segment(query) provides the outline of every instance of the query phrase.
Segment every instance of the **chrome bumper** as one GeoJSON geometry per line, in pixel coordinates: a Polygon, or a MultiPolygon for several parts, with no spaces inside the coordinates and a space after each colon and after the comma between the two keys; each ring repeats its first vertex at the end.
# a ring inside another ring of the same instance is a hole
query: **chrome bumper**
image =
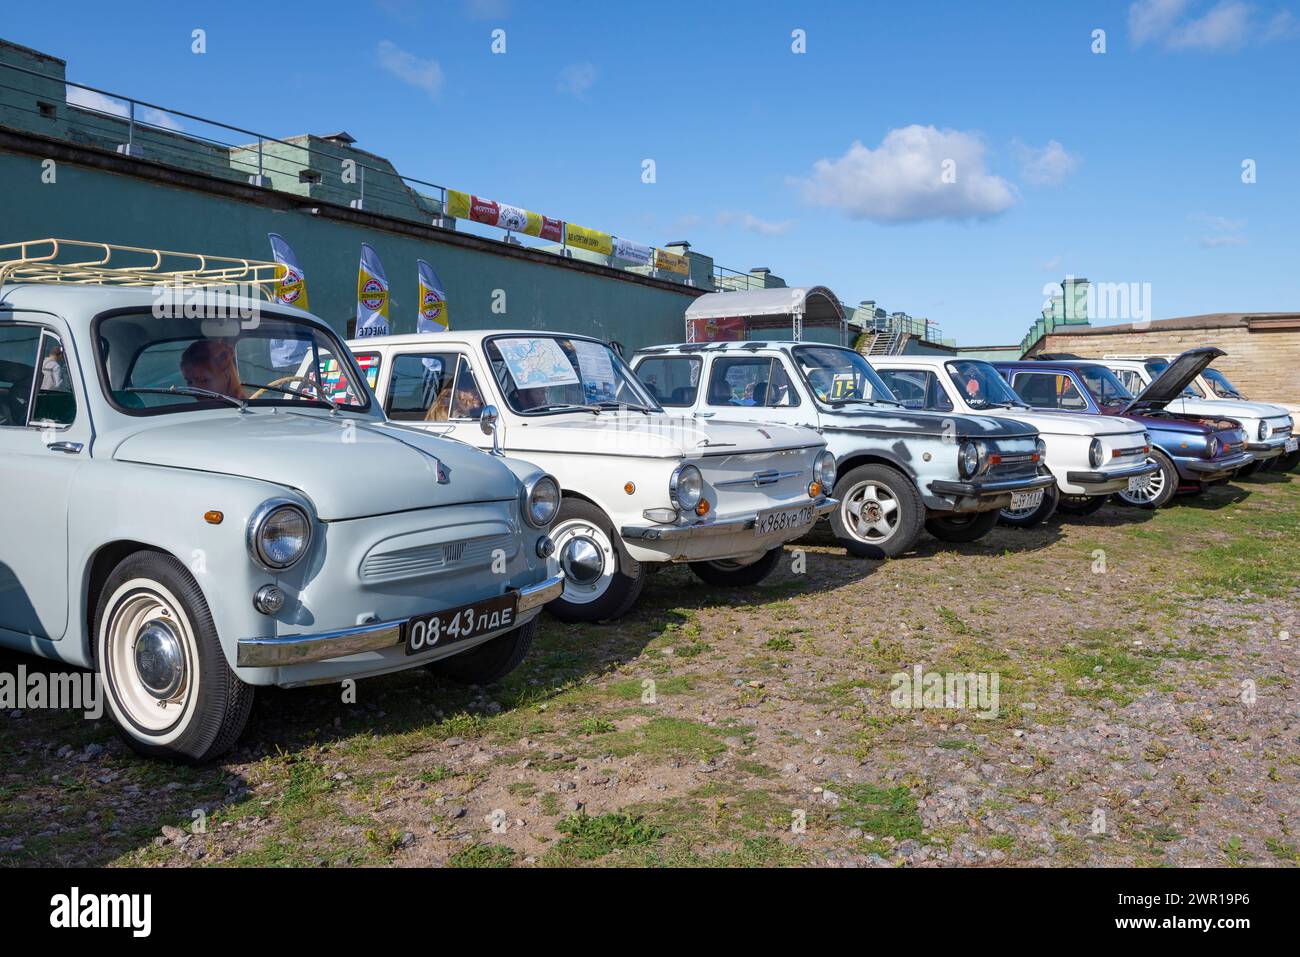
{"type": "Polygon", "coordinates": [[[933,494],[940,496],[954,496],[960,498],[984,498],[1008,494],[1012,492],[1045,489],[1055,484],[1055,478],[1050,475],[1039,475],[1034,477],[1009,479],[993,481],[970,481],[958,482],[939,480],[930,483],[930,489],[933,494]]]}
{"type": "Polygon", "coordinates": [[[1254,460],[1254,455],[1249,452],[1243,452],[1230,458],[1219,460],[1193,460],[1183,459],[1177,460],[1177,464],[1183,469],[1196,475],[1198,479],[1210,480],[1227,475],[1254,460]]]}
{"type": "MultiPolygon", "coordinates": [[[[408,619],[377,622],[337,631],[317,634],[239,639],[237,643],[237,666],[242,667],[277,667],[343,657],[364,652],[381,650],[401,643],[401,627],[408,619]]],[[[557,575],[532,586],[515,590],[518,594],[517,617],[537,609],[563,594],[564,580],[562,575],[557,575]]]]}
{"type": "Polygon", "coordinates": [[[1255,442],[1246,444],[1246,450],[1252,453],[1256,460],[1266,461],[1281,455],[1285,452],[1285,440],[1273,443],[1265,442],[1255,442]]]}
{"type": "Polygon", "coordinates": [[[1153,474],[1159,471],[1159,467],[1153,460],[1148,460],[1142,463],[1113,470],[1109,472],[1095,471],[1071,471],[1066,474],[1067,483],[1082,485],[1098,484],[1140,476],[1153,474]]]}
{"type": "MultiPolygon", "coordinates": [[[[687,525],[635,526],[622,526],[620,533],[624,539],[639,541],[669,541],[730,534],[754,530],[758,517],[758,512],[744,516],[716,521],[702,521],[687,525]]],[[[811,500],[775,507],[782,509],[813,507],[814,519],[830,514],[840,503],[835,498],[824,497],[815,501],[811,500]]]]}

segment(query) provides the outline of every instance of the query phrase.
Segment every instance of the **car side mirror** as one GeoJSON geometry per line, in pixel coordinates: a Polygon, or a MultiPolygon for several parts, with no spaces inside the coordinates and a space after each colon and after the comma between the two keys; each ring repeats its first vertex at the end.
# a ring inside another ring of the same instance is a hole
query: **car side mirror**
{"type": "Polygon", "coordinates": [[[480,427],[483,433],[492,437],[493,443],[492,453],[496,455],[502,454],[499,444],[498,426],[499,418],[499,409],[494,405],[490,404],[484,407],[479,419],[480,427]]]}

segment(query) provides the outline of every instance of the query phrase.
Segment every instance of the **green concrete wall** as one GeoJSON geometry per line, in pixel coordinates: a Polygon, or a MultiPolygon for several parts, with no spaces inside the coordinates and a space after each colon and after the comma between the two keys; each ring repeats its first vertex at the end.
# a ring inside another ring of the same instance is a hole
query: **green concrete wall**
{"type": "Polygon", "coordinates": [[[683,288],[682,292],[636,279],[600,275],[557,263],[553,265],[313,216],[306,212],[282,211],[212,192],[177,187],[68,162],[58,163],[55,184],[41,183],[41,158],[36,155],[0,151],[0,242],[55,237],[264,259],[271,258],[266,232],[279,232],[292,244],[306,272],[312,310],[341,333],[355,313],[355,289],[360,243],[369,242],[382,257],[391,286],[393,331],[414,332],[417,314],[416,260],[423,257],[433,265],[446,289],[453,328],[532,328],[583,333],[620,341],[630,349],[684,339],[684,313],[696,292],[683,288]],[[492,312],[496,289],[504,292],[505,313],[492,312]]]}

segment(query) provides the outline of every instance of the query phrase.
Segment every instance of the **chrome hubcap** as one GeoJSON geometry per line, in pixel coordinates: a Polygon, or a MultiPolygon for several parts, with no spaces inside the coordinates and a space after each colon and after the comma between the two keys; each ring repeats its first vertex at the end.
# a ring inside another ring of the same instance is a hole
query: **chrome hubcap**
{"type": "Polygon", "coordinates": [[[897,498],[890,488],[871,482],[865,482],[851,488],[845,496],[841,508],[845,526],[854,537],[865,542],[878,543],[887,540],[896,532],[901,518],[897,498]]]}
{"type": "Polygon", "coordinates": [[[561,558],[561,566],[567,578],[580,585],[589,586],[599,579],[604,571],[605,565],[603,553],[592,540],[583,536],[575,536],[565,544],[561,558]]]}
{"type": "Polygon", "coordinates": [[[166,700],[174,696],[183,681],[185,671],[184,658],[179,639],[169,623],[160,618],[147,622],[140,630],[135,641],[135,655],[136,673],[147,691],[157,699],[166,700]]]}

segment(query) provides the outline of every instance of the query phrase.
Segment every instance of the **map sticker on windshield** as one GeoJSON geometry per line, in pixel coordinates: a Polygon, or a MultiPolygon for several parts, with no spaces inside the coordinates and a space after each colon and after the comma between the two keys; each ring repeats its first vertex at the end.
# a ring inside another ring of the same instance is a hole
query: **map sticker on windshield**
{"type": "Polygon", "coordinates": [[[584,393],[586,400],[591,402],[614,401],[615,394],[616,376],[609,350],[601,344],[584,340],[573,340],[572,344],[578,359],[584,385],[584,393]]]}
{"type": "Polygon", "coordinates": [[[578,384],[579,379],[569,359],[556,340],[548,337],[498,339],[495,343],[517,387],[523,389],[578,384]]]}

